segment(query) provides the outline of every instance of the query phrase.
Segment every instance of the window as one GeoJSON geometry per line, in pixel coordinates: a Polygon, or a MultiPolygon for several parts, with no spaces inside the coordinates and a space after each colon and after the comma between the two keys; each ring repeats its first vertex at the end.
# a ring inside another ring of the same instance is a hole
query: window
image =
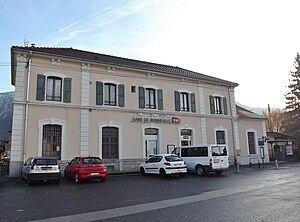
{"type": "Polygon", "coordinates": [[[42,151],[42,156],[49,157],[54,157],[57,159],[61,159],[61,150],[62,130],[62,126],[58,125],[52,125],[48,124],[50,125],[44,125],[43,128],[43,132],[42,151]]]}
{"type": "Polygon", "coordinates": [[[139,108],[145,109],[154,109],[163,110],[163,93],[162,89],[158,89],[150,88],[139,87],[139,108]]]}
{"type": "Polygon", "coordinates": [[[66,103],[70,103],[71,101],[71,90],[72,86],[71,82],[71,78],[62,78],[55,76],[46,76],[38,73],[37,78],[37,83],[36,100],[43,101],[45,100],[50,101],[55,101],[60,102],[62,101],[66,103]]]}
{"type": "Polygon", "coordinates": [[[216,143],[219,144],[226,144],[225,135],[225,131],[221,130],[217,130],[216,133],[216,143]]]}
{"type": "Polygon", "coordinates": [[[227,150],[225,146],[213,146],[211,147],[212,155],[213,156],[227,156],[227,150]]]}
{"type": "Polygon", "coordinates": [[[174,92],[175,98],[175,111],[180,111],[187,112],[191,111],[192,112],[196,112],[195,95],[194,93],[182,92],[176,91],[174,92]]]}
{"type": "Polygon", "coordinates": [[[208,148],[206,147],[193,147],[191,148],[183,148],[181,152],[182,152],[181,155],[183,157],[195,157],[204,156],[208,156],[208,148]]]}
{"type": "Polygon", "coordinates": [[[46,100],[51,101],[61,101],[62,85],[62,79],[57,77],[48,77],[47,80],[47,87],[46,96],[46,100]]]}
{"type": "Polygon", "coordinates": [[[103,159],[118,159],[119,157],[119,132],[118,128],[114,127],[103,127],[102,130],[102,155],[103,159]]]}
{"type": "Polygon", "coordinates": [[[104,105],[108,105],[115,106],[117,105],[116,96],[116,85],[114,84],[109,83],[105,83],[104,86],[104,105]]]}
{"type": "Polygon", "coordinates": [[[105,83],[98,81],[96,83],[96,105],[104,105],[115,106],[124,107],[125,105],[125,88],[123,84],[105,83]]]}
{"type": "Polygon", "coordinates": [[[210,107],[211,114],[221,114],[228,115],[227,102],[227,101],[226,97],[214,96],[210,95],[209,97],[210,107]]]}
{"type": "Polygon", "coordinates": [[[155,89],[147,88],[145,90],[145,104],[146,108],[151,109],[156,109],[156,102],[155,89]]]}
{"type": "Polygon", "coordinates": [[[180,93],[180,111],[189,111],[189,104],[188,93],[180,93]]]}
{"type": "Polygon", "coordinates": [[[247,132],[248,143],[249,153],[250,154],[256,154],[255,138],[255,132],[247,132]]]}

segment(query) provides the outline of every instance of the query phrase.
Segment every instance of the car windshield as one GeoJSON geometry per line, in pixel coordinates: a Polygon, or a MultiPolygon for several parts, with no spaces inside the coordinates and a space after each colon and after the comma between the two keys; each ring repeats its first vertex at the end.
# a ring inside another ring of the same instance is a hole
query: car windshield
{"type": "Polygon", "coordinates": [[[34,161],[36,165],[57,165],[57,160],[55,159],[37,159],[34,161]]]}
{"type": "Polygon", "coordinates": [[[165,156],[165,160],[169,162],[183,161],[180,157],[176,156],[165,156]]]}
{"type": "Polygon", "coordinates": [[[99,158],[87,157],[89,158],[83,158],[83,164],[97,164],[102,163],[102,160],[99,158]]]}

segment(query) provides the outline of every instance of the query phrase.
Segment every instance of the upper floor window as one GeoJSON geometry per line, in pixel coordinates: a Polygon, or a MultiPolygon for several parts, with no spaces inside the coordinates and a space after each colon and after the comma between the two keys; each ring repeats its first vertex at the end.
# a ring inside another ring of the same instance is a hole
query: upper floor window
{"type": "Polygon", "coordinates": [[[162,89],[158,89],[150,88],[139,87],[139,108],[142,108],[163,110],[163,93],[162,89]]]}
{"type": "Polygon", "coordinates": [[[156,109],[156,96],[155,93],[156,95],[155,91],[157,90],[150,88],[146,88],[145,91],[145,104],[146,108],[151,109],[156,109]]]}
{"type": "Polygon", "coordinates": [[[62,101],[66,103],[70,103],[71,101],[71,91],[72,85],[71,78],[62,78],[55,76],[46,76],[38,73],[37,78],[37,83],[36,100],[43,101],[45,100],[50,101],[55,101],[60,102],[62,101]]]}
{"type": "Polygon", "coordinates": [[[115,106],[124,107],[125,103],[125,91],[124,86],[123,84],[105,83],[98,81],[96,83],[96,105],[104,105],[115,106]]]}
{"type": "Polygon", "coordinates": [[[61,101],[62,91],[62,79],[60,78],[51,76],[47,78],[47,85],[46,100],[53,101],[61,101]]]}
{"type": "Polygon", "coordinates": [[[182,111],[187,112],[191,111],[192,112],[196,112],[195,95],[194,93],[182,92],[176,91],[174,92],[175,98],[175,111],[182,111]]]}
{"type": "Polygon", "coordinates": [[[209,98],[210,104],[210,108],[211,114],[221,114],[228,115],[227,102],[227,101],[226,97],[214,96],[210,95],[209,98]]]}
{"type": "Polygon", "coordinates": [[[105,83],[104,86],[104,105],[108,105],[115,106],[117,105],[116,94],[116,85],[114,84],[109,83],[105,83]]]}

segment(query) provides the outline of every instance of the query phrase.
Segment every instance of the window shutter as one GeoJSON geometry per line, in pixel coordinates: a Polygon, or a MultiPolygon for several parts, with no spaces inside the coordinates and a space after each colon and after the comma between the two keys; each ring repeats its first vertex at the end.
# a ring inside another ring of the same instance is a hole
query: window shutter
{"type": "Polygon", "coordinates": [[[119,84],[118,87],[118,103],[119,107],[124,107],[125,103],[124,87],[124,84],[119,84]]]}
{"type": "MultiPolygon", "coordinates": [[[[41,74],[38,74],[37,77],[37,85],[36,96],[36,100],[43,101],[45,97],[45,76],[41,74]]],[[[27,90],[29,90],[28,88],[27,90]]]]}
{"type": "Polygon", "coordinates": [[[159,110],[163,110],[163,90],[162,89],[158,89],[157,91],[158,103],[158,108],[159,110]]]}
{"type": "Polygon", "coordinates": [[[196,112],[195,96],[195,93],[191,93],[190,95],[191,101],[191,110],[193,113],[196,112]]]}
{"type": "Polygon", "coordinates": [[[144,109],[145,107],[145,91],[144,87],[139,87],[139,108],[140,108],[144,109]]]}
{"type": "Polygon", "coordinates": [[[214,100],[214,96],[210,95],[209,98],[210,104],[210,108],[211,114],[215,114],[215,109],[214,100]]]}
{"type": "Polygon", "coordinates": [[[174,91],[175,101],[175,111],[180,111],[180,93],[178,91],[174,91]]]}
{"type": "Polygon", "coordinates": [[[96,84],[96,105],[103,105],[103,82],[97,81],[96,84]]]}
{"type": "Polygon", "coordinates": [[[228,115],[227,102],[227,101],[226,97],[223,97],[223,105],[224,115],[228,115]]]}
{"type": "Polygon", "coordinates": [[[71,93],[72,83],[71,85],[72,81],[71,81],[72,79],[70,78],[65,78],[64,81],[64,90],[63,101],[66,103],[71,103],[71,93]]]}

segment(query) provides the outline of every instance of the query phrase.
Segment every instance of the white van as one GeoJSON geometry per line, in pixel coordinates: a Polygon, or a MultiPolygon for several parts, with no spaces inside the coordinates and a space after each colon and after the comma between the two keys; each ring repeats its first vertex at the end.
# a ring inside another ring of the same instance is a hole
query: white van
{"type": "Polygon", "coordinates": [[[203,175],[207,172],[214,172],[217,174],[221,174],[225,170],[229,168],[229,162],[228,151],[226,145],[194,145],[192,146],[184,146],[175,148],[172,153],[177,155],[181,157],[185,162],[188,170],[191,171],[195,171],[199,175],[203,175]]]}

